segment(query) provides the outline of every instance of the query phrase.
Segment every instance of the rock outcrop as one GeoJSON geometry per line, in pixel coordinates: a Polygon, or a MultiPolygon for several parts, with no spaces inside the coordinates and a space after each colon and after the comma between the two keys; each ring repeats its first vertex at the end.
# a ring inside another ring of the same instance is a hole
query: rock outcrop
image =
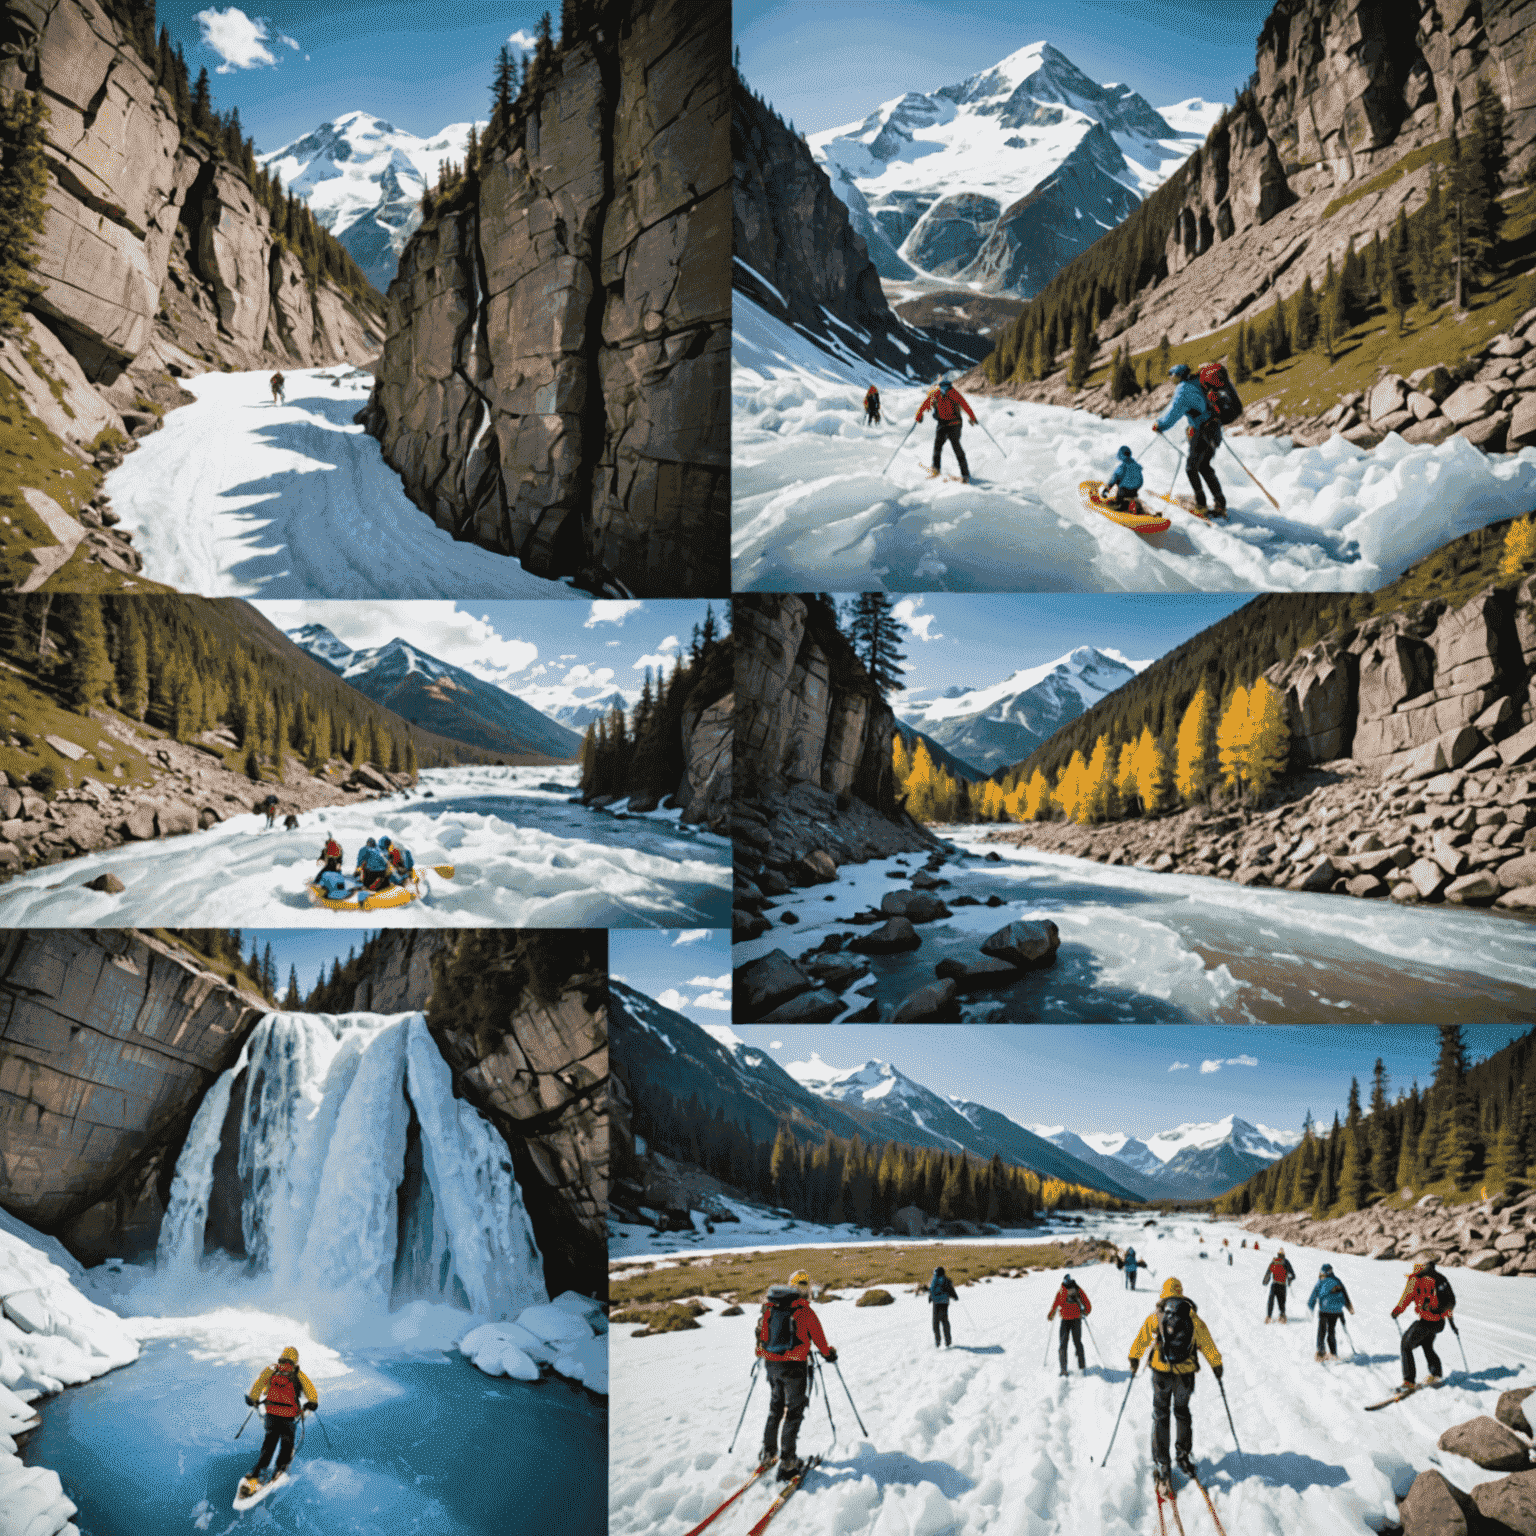
{"type": "Polygon", "coordinates": [[[205,1091],[233,1061],[266,1006],[204,969],[184,950],[143,933],[134,931],[12,930],[0,937],[0,1204],[15,1217],[60,1239],[87,1264],[153,1247],[179,1151],[205,1091]]]}
{"type": "Polygon", "coordinates": [[[452,949],[457,937],[451,929],[393,930],[382,931],[369,947],[367,964],[358,982],[351,1005],[353,1010],[387,1014],[426,1009],[431,999],[434,984],[433,959],[439,952],[452,949]]]}
{"type": "Polygon", "coordinates": [[[571,577],[593,591],[658,597],[714,594],[728,587],[729,354],[730,328],[726,63],[728,19],[723,9],[624,0],[603,35],[564,50],[511,135],[410,239],[389,292],[388,334],[374,394],[359,418],[380,443],[413,501],[455,536],[512,556],[540,577],[571,577]]]}

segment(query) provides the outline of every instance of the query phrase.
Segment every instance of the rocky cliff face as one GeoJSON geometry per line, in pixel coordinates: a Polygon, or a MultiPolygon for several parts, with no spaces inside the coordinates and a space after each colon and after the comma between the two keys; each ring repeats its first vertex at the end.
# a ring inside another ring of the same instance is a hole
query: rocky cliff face
{"type": "Polygon", "coordinates": [[[487,157],[476,180],[411,238],[390,288],[388,334],[376,390],[361,418],[419,506],[454,535],[512,556],[541,577],[571,576],[592,590],[675,597],[724,590],[727,582],[730,298],[726,273],[729,164],[725,152],[727,15],[717,8],[625,0],[604,40],[571,47],[516,133],[517,143],[487,157]]]}
{"type": "Polygon", "coordinates": [[[136,931],[12,930],[0,937],[0,1202],[12,1215],[60,1239],[87,1264],[152,1247],[178,1154],[198,1105],[215,1078],[232,1063],[264,1009],[170,945],[136,931]]]}
{"type": "Polygon", "coordinates": [[[171,106],[139,54],[96,0],[21,0],[8,8],[0,37],[0,91],[39,90],[49,107],[47,218],[38,246],[41,294],[31,309],[60,341],[116,419],[144,395],[170,405],[180,397],[173,377],[227,364],[239,368],[369,360],[379,350],[378,319],[328,283],[294,293],[295,261],[273,245],[267,215],[238,176],[199,146],[182,141],[171,106]]]}
{"type": "Polygon", "coordinates": [[[454,946],[455,936],[452,930],[425,929],[421,930],[387,930],[379,935],[370,951],[370,963],[357,985],[351,1006],[353,1010],[388,1014],[427,1009],[433,990],[432,960],[435,955],[454,946]]]}

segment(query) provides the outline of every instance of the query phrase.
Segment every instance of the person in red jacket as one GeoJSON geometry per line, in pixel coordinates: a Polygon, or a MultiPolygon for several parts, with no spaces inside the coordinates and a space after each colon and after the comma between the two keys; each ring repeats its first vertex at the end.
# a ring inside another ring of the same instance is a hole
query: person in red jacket
{"type": "Polygon", "coordinates": [[[1286,1323],[1286,1291],[1288,1283],[1295,1279],[1295,1272],[1281,1246],[1275,1259],[1267,1266],[1261,1283],[1268,1283],[1269,1287],[1265,1320],[1266,1325],[1271,1322],[1273,1309],[1278,1301],[1281,1323],[1286,1323]]]}
{"type": "Polygon", "coordinates": [[[237,1496],[245,1498],[260,1489],[261,1475],[276,1449],[278,1453],[272,1479],[280,1478],[288,1468],[294,1452],[294,1429],[302,1414],[318,1408],[318,1395],[310,1379],[299,1370],[298,1350],[291,1346],[282,1351],[279,1362],[263,1369],[245,1398],[250,1407],[263,1406],[266,1433],[257,1463],[238,1487],[237,1496]]]}
{"type": "Polygon", "coordinates": [[[1082,1340],[1082,1318],[1091,1312],[1091,1303],[1069,1273],[1063,1280],[1048,1315],[1048,1321],[1052,1320],[1060,1309],[1059,1352],[1060,1375],[1067,1376],[1067,1352],[1069,1337],[1074,1344],[1080,1372],[1085,1372],[1087,1368],[1082,1340]]]}
{"type": "Polygon", "coordinates": [[[961,444],[962,410],[975,426],[978,420],[966,400],[944,375],[928,394],[916,413],[916,421],[920,424],[928,408],[933,408],[937,428],[934,447],[931,475],[936,476],[940,473],[942,448],[947,441],[951,444],[960,468],[962,481],[969,483],[968,463],[961,444]]]}
{"type": "Polygon", "coordinates": [[[343,849],[334,836],[328,836],[319,858],[323,865],[321,873],[334,872],[341,872],[343,856],[343,849]]]}
{"type": "Polygon", "coordinates": [[[771,1395],[760,1460],[765,1463],[779,1457],[778,1480],[785,1483],[799,1474],[803,1466],[796,1453],[799,1427],[807,1407],[810,1372],[809,1356],[813,1344],[827,1361],[836,1361],[838,1351],[827,1343],[820,1323],[810,1304],[810,1277],[804,1269],[793,1272],[787,1284],[768,1288],[756,1332],[756,1353],[764,1362],[771,1395]]]}
{"type": "Polygon", "coordinates": [[[1425,1385],[1437,1385],[1442,1377],[1441,1363],[1432,1343],[1454,1312],[1455,1296],[1448,1280],[1437,1271],[1433,1259],[1415,1263],[1404,1292],[1391,1314],[1395,1319],[1411,1304],[1419,1315],[1402,1337],[1401,1352],[1404,1390],[1416,1386],[1416,1365],[1413,1354],[1416,1348],[1423,1348],[1429,1373],[1425,1385]]]}
{"type": "Polygon", "coordinates": [[[865,424],[880,424],[881,418],[881,404],[878,388],[872,383],[867,390],[864,399],[864,405],[866,414],[865,424]]]}

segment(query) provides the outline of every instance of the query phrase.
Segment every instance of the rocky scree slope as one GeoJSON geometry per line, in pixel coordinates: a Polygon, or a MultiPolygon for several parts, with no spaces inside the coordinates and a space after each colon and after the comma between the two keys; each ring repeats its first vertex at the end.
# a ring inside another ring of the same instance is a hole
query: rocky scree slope
{"type": "Polygon", "coordinates": [[[1492,1417],[1486,1414],[1446,1429],[1438,1438],[1438,1449],[1468,1459],[1482,1468],[1511,1474],[1479,1483],[1467,1493],[1435,1469],[1420,1472],[1398,1506],[1403,1536],[1453,1536],[1460,1532],[1478,1532],[1479,1536],[1536,1530],[1536,1469],[1531,1468],[1532,1428],[1522,1406],[1536,1388],[1524,1387],[1501,1391],[1492,1417]]]}
{"type": "Polygon", "coordinates": [[[670,0],[615,4],[599,40],[565,50],[505,145],[484,156],[478,173],[410,239],[389,292],[388,333],[374,392],[359,419],[378,440],[412,500],[453,535],[515,557],[533,574],[612,594],[680,596],[722,592],[727,581],[729,434],[727,392],[730,304],[727,276],[726,13],[670,0]]]}

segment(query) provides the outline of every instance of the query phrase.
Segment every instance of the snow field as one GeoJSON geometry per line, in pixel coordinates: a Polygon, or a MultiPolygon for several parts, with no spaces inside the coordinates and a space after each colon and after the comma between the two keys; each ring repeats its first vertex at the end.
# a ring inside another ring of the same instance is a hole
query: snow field
{"type": "MultiPolygon", "coordinates": [[[[733,586],[738,590],[1036,591],[1041,590],[1375,590],[1456,536],[1536,507],[1536,449],[1488,457],[1457,436],[1437,446],[1410,446],[1394,433],[1369,452],[1335,437],[1315,448],[1296,447],[1289,438],[1229,437],[1230,447],[1280,504],[1273,509],[1224,447],[1214,463],[1229,500],[1229,520],[1218,527],[1175,509],[1167,533],[1139,536],[1081,505],[1078,483],[1108,477],[1122,443],[1143,463],[1150,491],[1188,493],[1188,482],[1170,447],[1185,448],[1183,431],[1175,427],[1158,446],[1147,419],[1110,420],[1081,411],[998,398],[968,397],[986,433],[966,422],[963,442],[976,484],[927,477],[934,437],[931,414],[896,452],[927,390],[860,362],[835,360],[737,293],[733,309],[733,586]],[[861,394],[870,381],[881,386],[884,423],[865,428],[861,394]]],[[[958,465],[946,449],[944,474],[958,475],[958,465]]]]}
{"type": "Polygon", "coordinates": [[[378,927],[383,926],[706,926],[725,922],[730,878],[730,840],[680,825],[677,810],[618,818],[568,802],[578,769],[558,767],[424,769],[416,789],[386,799],[301,813],[299,830],[267,829],[265,815],[240,814],[195,835],[118,846],[18,876],[0,889],[0,920],[8,926],[123,926],[137,923],[228,922],[233,925],[378,927]],[[341,842],[350,860],[367,837],[387,833],[409,847],[430,888],[430,897],[394,909],[341,911],[312,906],[305,887],[318,868],[317,855],[328,831],[341,842]],[[83,883],[109,871],[125,883],[122,893],[97,892],[83,883]],[[455,867],[452,880],[432,872],[437,863],[455,867]]]}
{"type": "MultiPolygon", "coordinates": [[[[1144,1229],[1141,1218],[1089,1217],[1085,1229],[1134,1246],[1156,1270],[1133,1295],[1107,1264],[1073,1271],[1094,1305],[1084,1336],[1089,1372],[1057,1376],[1055,1324],[1045,1322],[1062,1271],[963,1286],[951,1314],[954,1348],[933,1349],[927,1300],[897,1291],[893,1307],[855,1309],[853,1296],[817,1309],[870,1435],[860,1436],[835,1372],[828,1372],[835,1445],[820,1390],[801,1430],[802,1454],[827,1449],[827,1461],[781,1517],[798,1536],[1014,1536],[1126,1536],[1156,1531],[1150,1459],[1150,1389],[1139,1372],[1107,1466],[1099,1467],[1129,1382],[1126,1351],[1167,1275],[1180,1278],[1223,1355],[1225,1388],[1243,1455],[1236,1453],[1217,1385],[1202,1362],[1192,1406],[1196,1463],[1229,1532],[1252,1536],[1362,1536],[1396,1520],[1397,1503],[1418,1472],[1433,1466],[1463,1489],[1498,1476],[1435,1448],[1443,1429],[1494,1408],[1499,1392],[1520,1384],[1536,1335],[1536,1284],[1452,1270],[1471,1374],[1462,1373],[1454,1337],[1443,1335],[1448,1383],[1375,1415],[1362,1412],[1401,1379],[1390,1310],[1402,1292],[1406,1265],[1288,1246],[1298,1277],[1289,1299],[1291,1326],[1263,1327],[1263,1267],[1277,1245],[1236,1250],[1231,1268],[1220,1257],[1223,1236],[1235,1245],[1248,1236],[1231,1223],[1192,1224],[1181,1219],[1144,1229]],[[1334,1264],[1357,1310],[1346,1322],[1363,1354],[1351,1363],[1341,1330],[1340,1364],[1319,1366],[1305,1303],[1322,1261],[1334,1264]]],[[[767,1403],[759,1382],[733,1456],[723,1454],[748,1388],[756,1307],[728,1320],[711,1301],[700,1330],[635,1341],[621,1333],[615,1350],[620,1389],[612,1411],[611,1531],[680,1536],[750,1472],[767,1403]]],[[[726,1520],[752,1522],[771,1501],[772,1490],[754,1488],[726,1520]]],[[[1188,1531],[1211,1529],[1197,1490],[1179,1501],[1188,1531]]]]}
{"type": "Polygon", "coordinates": [[[205,374],[182,381],[197,402],[167,414],[162,429],[142,440],[137,451],[107,477],[105,490],[143,557],[145,578],[201,595],[278,598],[584,598],[585,593],[526,573],[517,560],[454,538],[406,498],[397,474],[384,462],[379,444],[351,420],[368,398],[373,378],[345,366],[285,372],[285,404],[273,405],[266,371],[205,374]]]}

